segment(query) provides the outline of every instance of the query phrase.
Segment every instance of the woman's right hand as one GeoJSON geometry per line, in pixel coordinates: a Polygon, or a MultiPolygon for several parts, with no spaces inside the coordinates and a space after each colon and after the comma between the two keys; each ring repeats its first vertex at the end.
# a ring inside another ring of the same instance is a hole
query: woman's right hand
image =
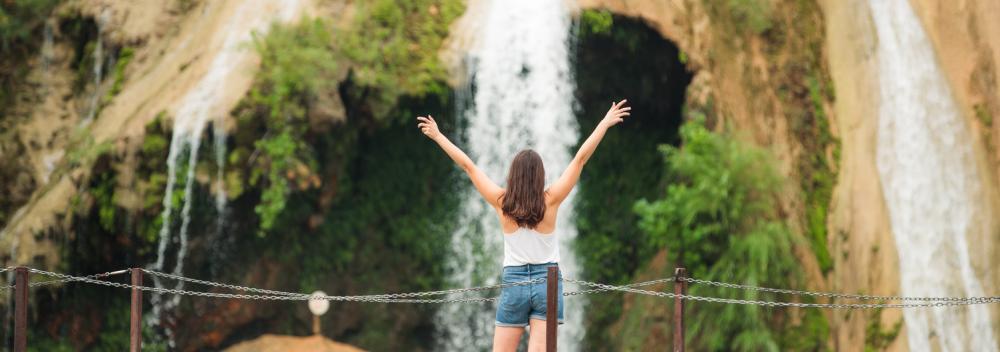
{"type": "Polygon", "coordinates": [[[610,108],[598,126],[609,128],[625,120],[623,119],[630,115],[631,107],[625,106],[628,100],[624,99],[616,103],[613,102],[610,108]]]}
{"type": "Polygon", "coordinates": [[[435,140],[441,135],[435,120],[429,115],[426,117],[418,116],[417,119],[419,122],[417,126],[421,131],[424,134],[430,139],[435,140]]]}

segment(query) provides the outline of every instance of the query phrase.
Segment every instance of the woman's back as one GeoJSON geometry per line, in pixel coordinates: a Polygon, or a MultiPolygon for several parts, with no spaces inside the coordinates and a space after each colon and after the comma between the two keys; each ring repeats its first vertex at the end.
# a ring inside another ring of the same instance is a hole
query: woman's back
{"type": "MultiPolygon", "coordinates": [[[[433,140],[466,172],[476,189],[497,212],[501,222],[505,246],[502,282],[511,283],[545,277],[547,270],[559,263],[558,236],[556,229],[556,219],[559,206],[568,196],[578,180],[582,169],[609,128],[623,121],[624,117],[629,115],[630,107],[625,107],[626,100],[611,104],[608,112],[588,138],[582,143],[576,154],[559,178],[546,189],[544,167],[539,156],[531,150],[522,151],[515,157],[508,175],[507,189],[501,188],[492,180],[460,149],[439,132],[436,121],[430,116],[417,118],[420,131],[433,140]]],[[[540,350],[545,344],[545,335],[536,331],[546,331],[546,311],[547,307],[545,283],[537,283],[529,286],[519,285],[504,288],[498,303],[494,344],[494,351],[515,351],[525,326],[530,324],[531,337],[528,350],[540,350]]],[[[561,324],[563,319],[562,284],[560,279],[557,290],[557,318],[561,324]]]]}
{"type": "MultiPolygon", "coordinates": [[[[544,196],[545,210],[542,218],[532,230],[544,234],[550,234],[555,231],[556,221],[558,210],[560,204],[546,191],[544,196]]],[[[496,207],[495,209],[500,220],[502,229],[504,234],[510,234],[524,227],[519,226],[516,220],[504,215],[502,209],[496,207]]]]}
{"type": "Polygon", "coordinates": [[[504,256],[503,267],[518,266],[529,264],[559,263],[560,259],[558,237],[556,233],[541,233],[532,229],[520,228],[511,233],[504,233],[504,256]]]}

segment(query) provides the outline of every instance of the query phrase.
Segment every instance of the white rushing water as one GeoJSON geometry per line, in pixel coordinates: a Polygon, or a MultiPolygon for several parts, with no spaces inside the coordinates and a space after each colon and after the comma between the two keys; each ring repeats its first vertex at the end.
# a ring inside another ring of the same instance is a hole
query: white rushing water
{"type": "MultiPolygon", "coordinates": [[[[222,105],[221,101],[231,87],[230,82],[240,76],[253,73],[240,69],[247,67],[242,64],[254,59],[256,54],[248,45],[254,33],[264,33],[274,21],[286,22],[293,19],[302,7],[302,1],[246,0],[239,3],[219,30],[224,36],[221,47],[214,56],[207,71],[183,99],[177,108],[173,121],[172,137],[167,162],[168,178],[163,201],[162,226],[159,232],[157,259],[153,266],[155,270],[171,272],[182,276],[187,249],[195,174],[200,146],[205,128],[212,122],[215,144],[215,159],[218,168],[216,184],[215,204],[218,216],[216,232],[221,228],[226,204],[223,179],[223,168],[225,160],[225,140],[224,121],[230,107],[222,105]],[[178,161],[187,160],[183,201],[180,212],[181,223],[176,235],[170,233],[174,219],[172,202],[177,181],[178,161]],[[171,259],[173,268],[167,269],[168,251],[173,243],[177,245],[172,249],[176,254],[171,259]]],[[[165,299],[155,294],[150,296],[153,304],[153,323],[157,323],[162,312],[176,307],[181,302],[178,294],[165,299]]],[[[171,288],[183,290],[183,282],[179,281],[171,288]]],[[[163,284],[154,276],[155,285],[162,288],[163,284]]],[[[210,5],[221,6],[222,1],[210,5]]]]}
{"type": "MultiPolygon", "coordinates": [[[[983,231],[977,224],[989,218],[981,211],[987,207],[971,144],[973,140],[937,62],[928,37],[907,0],[870,0],[878,41],[879,73],[881,97],[877,149],[877,163],[899,257],[902,294],[908,296],[982,296],[984,291],[970,261],[968,238],[973,231],[983,231]]],[[[962,308],[904,309],[909,347],[911,351],[997,351],[997,344],[986,305],[975,305],[962,308]]]]}
{"type": "Polygon", "coordinates": [[[94,81],[93,82],[94,87],[90,97],[89,105],[83,120],[83,124],[88,124],[92,122],[97,113],[99,107],[101,92],[100,86],[103,79],[103,68],[105,63],[104,50],[103,35],[102,31],[104,26],[105,21],[103,20],[104,16],[99,16],[96,22],[96,41],[93,50],[93,63],[92,72],[94,81]]]}
{"type": "MultiPolygon", "coordinates": [[[[47,85],[51,75],[50,74],[50,69],[54,55],[54,29],[56,25],[56,21],[52,19],[45,20],[45,23],[43,29],[43,43],[40,52],[40,61],[43,75],[44,75],[43,83],[47,85]]],[[[44,91],[47,93],[47,86],[46,86],[44,91]]]]}
{"type": "MultiPolygon", "coordinates": [[[[573,108],[575,87],[569,58],[571,20],[568,5],[562,1],[510,0],[493,0],[483,5],[485,9],[475,21],[479,26],[473,49],[468,54],[471,84],[471,107],[463,112],[468,124],[465,132],[469,154],[491,179],[504,187],[508,167],[515,154],[523,149],[532,148],[542,156],[549,184],[557,178],[572,158],[579,134],[573,108]]],[[[500,277],[503,248],[502,231],[496,214],[470,185],[466,192],[458,229],[452,239],[452,254],[448,259],[452,286],[466,287],[497,283],[500,277]]],[[[458,351],[489,350],[492,344],[495,307],[476,305],[444,305],[439,312],[442,333],[438,340],[442,350],[458,351]]],[[[579,272],[570,244],[576,236],[573,214],[574,191],[560,209],[556,230],[561,246],[561,269],[566,277],[578,277],[579,272]]],[[[583,336],[583,301],[577,296],[565,299],[564,311],[566,323],[559,328],[559,344],[562,351],[576,351],[583,336]]]]}

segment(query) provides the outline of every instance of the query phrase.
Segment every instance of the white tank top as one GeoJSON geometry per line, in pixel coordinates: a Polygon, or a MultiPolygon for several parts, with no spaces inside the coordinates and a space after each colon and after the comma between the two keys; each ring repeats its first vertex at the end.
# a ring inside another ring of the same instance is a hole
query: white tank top
{"type": "Polygon", "coordinates": [[[504,242],[504,255],[503,266],[518,266],[528,264],[558,263],[560,258],[557,231],[550,234],[542,234],[534,230],[526,228],[518,228],[514,233],[508,234],[503,234],[504,242]]]}

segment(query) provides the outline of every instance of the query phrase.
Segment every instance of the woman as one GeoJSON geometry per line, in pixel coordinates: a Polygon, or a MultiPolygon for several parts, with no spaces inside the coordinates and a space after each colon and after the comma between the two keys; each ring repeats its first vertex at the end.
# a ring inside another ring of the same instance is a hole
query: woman
{"type": "MultiPolygon", "coordinates": [[[[574,158],[559,178],[547,190],[544,186],[544,166],[538,154],[530,149],[519,152],[511,163],[507,178],[507,189],[501,188],[476,166],[466,154],[441,134],[435,121],[431,116],[417,118],[420,130],[439,145],[455,163],[465,171],[480,194],[496,211],[501,223],[504,238],[503,283],[510,283],[545,278],[548,266],[557,266],[559,261],[558,237],[554,235],[558,208],[576,184],[582,169],[609,128],[623,121],[624,117],[629,116],[630,107],[625,107],[626,100],[611,104],[610,109],[592,133],[581,146],[574,158]]],[[[493,351],[515,351],[526,326],[530,326],[529,351],[541,351],[545,350],[546,288],[545,283],[507,287],[503,289],[497,308],[493,351]]],[[[558,320],[562,324],[563,312],[562,285],[560,281],[559,287],[558,320]]]]}

